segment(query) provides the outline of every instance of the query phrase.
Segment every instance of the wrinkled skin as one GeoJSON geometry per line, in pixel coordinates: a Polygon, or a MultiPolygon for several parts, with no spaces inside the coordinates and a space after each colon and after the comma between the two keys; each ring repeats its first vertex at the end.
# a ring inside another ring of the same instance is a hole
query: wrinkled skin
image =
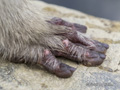
{"type": "Polygon", "coordinates": [[[49,23],[53,25],[63,26],[70,27],[70,33],[62,33],[57,35],[66,37],[62,40],[62,41],[64,45],[64,51],[50,50],[48,50],[48,49],[44,51],[44,56],[42,61],[41,64],[44,67],[50,72],[55,74],[55,75],[59,77],[66,78],[70,77],[76,69],[75,68],[62,63],[63,62],[58,61],[55,57],[55,56],[64,57],[76,62],[78,62],[86,66],[97,66],[103,63],[103,62],[106,57],[105,53],[106,51],[109,47],[107,44],[103,43],[102,43],[98,41],[93,40],[84,36],[80,37],[77,33],[81,33],[81,36],[82,34],[82,33],[86,33],[87,27],[79,24],[73,23],[68,22],[63,20],[59,18],[51,18],[53,19],[46,21],[49,23]]]}

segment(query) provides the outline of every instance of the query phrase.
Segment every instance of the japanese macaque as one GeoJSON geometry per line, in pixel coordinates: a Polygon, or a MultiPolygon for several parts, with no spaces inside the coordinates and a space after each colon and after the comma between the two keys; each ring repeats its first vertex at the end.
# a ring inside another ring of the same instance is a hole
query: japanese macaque
{"type": "Polygon", "coordinates": [[[73,61],[78,62],[86,66],[96,66],[102,64],[102,63],[106,57],[105,53],[106,51],[109,47],[108,45],[89,38],[84,35],[85,34],[87,29],[86,26],[75,23],[72,23],[56,17],[50,18],[41,11],[33,6],[31,2],[33,1],[25,0],[0,0],[0,57],[4,59],[4,60],[8,60],[12,62],[19,63],[23,63],[35,65],[40,65],[45,68],[49,72],[54,74],[59,77],[63,78],[67,78],[71,76],[76,69],[77,68],[75,68],[63,63],[56,58],[57,56],[67,58],[73,61]]]}

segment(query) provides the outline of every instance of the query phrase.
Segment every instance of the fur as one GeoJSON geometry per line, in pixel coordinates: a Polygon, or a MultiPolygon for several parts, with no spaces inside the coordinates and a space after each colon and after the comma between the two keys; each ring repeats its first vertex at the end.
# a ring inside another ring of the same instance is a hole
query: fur
{"type": "Polygon", "coordinates": [[[34,7],[32,7],[32,3],[29,2],[29,0],[0,0],[0,54],[3,59],[7,59],[11,61],[18,62],[17,60],[21,61],[19,62],[23,61],[26,63],[30,62],[31,63],[37,63],[39,57],[41,60],[43,50],[47,48],[54,49],[62,50],[63,46],[62,42],[61,41],[62,38],[55,34],[67,32],[67,30],[65,30],[65,27],[52,25],[46,22],[47,19],[48,21],[48,16],[45,15],[44,12],[41,11],[34,7]]]}

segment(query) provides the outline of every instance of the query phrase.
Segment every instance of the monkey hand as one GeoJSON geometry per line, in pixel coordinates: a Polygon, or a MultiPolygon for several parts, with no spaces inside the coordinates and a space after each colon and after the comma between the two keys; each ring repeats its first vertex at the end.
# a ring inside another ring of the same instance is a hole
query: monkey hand
{"type": "Polygon", "coordinates": [[[67,78],[65,77],[70,77],[76,69],[72,67],[62,63],[55,58],[55,56],[64,57],[76,62],[78,62],[86,66],[97,66],[103,63],[103,62],[106,57],[105,52],[106,54],[106,50],[110,47],[107,44],[103,43],[102,43],[98,41],[93,40],[85,36],[84,33],[86,33],[87,27],[79,24],[73,23],[68,22],[59,18],[52,18],[51,20],[47,21],[47,22],[56,27],[62,26],[66,27],[64,31],[67,31],[65,32],[54,34],[56,35],[60,37],[61,37],[61,41],[63,45],[63,47],[60,51],[60,49],[49,48],[49,50],[45,50],[44,53],[44,57],[41,63],[47,70],[57,75],[57,76],[67,78]]]}

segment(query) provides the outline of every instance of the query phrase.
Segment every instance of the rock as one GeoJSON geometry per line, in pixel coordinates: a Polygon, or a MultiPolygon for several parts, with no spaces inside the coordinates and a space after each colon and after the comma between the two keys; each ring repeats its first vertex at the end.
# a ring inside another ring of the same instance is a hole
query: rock
{"type": "Polygon", "coordinates": [[[47,4],[41,1],[33,1],[34,5],[36,6],[50,15],[60,17],[68,21],[82,24],[87,26],[88,30],[87,35],[92,38],[96,40],[98,40],[102,42],[108,43],[110,46],[109,50],[107,52],[107,57],[103,64],[98,67],[86,67],[82,65],[78,65],[75,63],[68,60],[63,60],[62,58],[62,61],[72,66],[77,68],[77,69],[71,78],[66,79],[62,79],[57,77],[56,76],[46,72],[39,67],[37,66],[28,66],[24,64],[16,64],[5,61],[0,60],[1,61],[0,66],[0,90],[120,90],[120,22],[118,22],[107,20],[102,18],[98,18],[85,14],[81,12],[66,8],[50,4],[47,4]]]}

